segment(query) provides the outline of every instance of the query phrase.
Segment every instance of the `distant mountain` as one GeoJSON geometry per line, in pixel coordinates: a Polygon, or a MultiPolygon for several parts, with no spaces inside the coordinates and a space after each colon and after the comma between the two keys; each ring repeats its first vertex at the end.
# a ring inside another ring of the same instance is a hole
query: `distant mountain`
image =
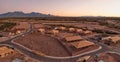
{"type": "Polygon", "coordinates": [[[3,17],[53,17],[53,15],[48,14],[36,13],[38,12],[25,13],[20,11],[16,11],[14,12],[10,12],[2,14],[0,14],[1,19],[3,17]]]}

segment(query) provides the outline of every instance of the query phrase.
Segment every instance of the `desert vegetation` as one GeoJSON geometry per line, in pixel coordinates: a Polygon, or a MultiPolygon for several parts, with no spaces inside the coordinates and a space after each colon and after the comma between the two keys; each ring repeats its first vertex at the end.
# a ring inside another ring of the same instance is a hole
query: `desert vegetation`
{"type": "Polygon", "coordinates": [[[1,22],[0,25],[0,31],[4,31],[2,30],[7,31],[16,25],[16,23],[8,22],[1,22]]]}

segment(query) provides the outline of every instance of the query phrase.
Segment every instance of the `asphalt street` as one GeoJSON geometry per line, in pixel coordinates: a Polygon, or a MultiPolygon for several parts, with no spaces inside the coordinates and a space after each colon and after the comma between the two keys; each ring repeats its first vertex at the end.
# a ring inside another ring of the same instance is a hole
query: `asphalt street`
{"type": "Polygon", "coordinates": [[[102,47],[103,48],[95,52],[90,53],[83,55],[82,55],[75,57],[71,58],[73,57],[69,58],[65,59],[67,58],[63,59],[49,58],[47,57],[38,55],[31,51],[29,51],[26,49],[18,45],[11,42],[11,41],[24,35],[27,34],[31,33],[33,30],[31,22],[30,24],[30,28],[28,32],[18,35],[7,40],[2,42],[0,42],[0,45],[7,44],[5,45],[9,45],[13,47],[24,54],[32,58],[36,59],[40,61],[47,62],[74,62],[79,58],[86,55],[93,55],[101,53],[107,51],[112,51],[117,52],[115,51],[107,46],[108,45],[105,45],[101,43],[97,42],[94,40],[95,41],[91,40],[92,41],[96,44],[102,47]]]}

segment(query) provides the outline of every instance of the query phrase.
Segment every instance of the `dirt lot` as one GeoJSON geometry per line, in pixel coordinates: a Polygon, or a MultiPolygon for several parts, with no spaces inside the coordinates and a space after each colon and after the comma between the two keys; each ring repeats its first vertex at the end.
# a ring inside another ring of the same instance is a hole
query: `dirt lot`
{"type": "Polygon", "coordinates": [[[6,41],[8,38],[9,37],[0,37],[0,42],[6,41]]]}
{"type": "Polygon", "coordinates": [[[23,28],[27,30],[28,28],[29,30],[29,23],[27,22],[17,22],[17,25],[16,26],[12,28],[12,30],[18,28],[23,28]]]}
{"type": "Polygon", "coordinates": [[[120,42],[118,42],[118,43],[110,45],[113,49],[120,51],[120,42]]]}
{"type": "Polygon", "coordinates": [[[44,28],[45,26],[41,24],[33,24],[33,27],[38,29],[39,28],[44,28]]]}
{"type": "Polygon", "coordinates": [[[105,62],[120,62],[120,58],[119,60],[120,55],[118,55],[114,53],[103,53],[99,54],[99,55],[97,59],[96,59],[93,57],[88,60],[88,62],[95,62],[95,60],[98,61],[103,60],[105,62]]]}
{"type": "Polygon", "coordinates": [[[26,47],[34,50],[39,51],[47,55],[54,56],[61,56],[59,57],[65,56],[69,56],[69,55],[63,47],[64,46],[60,46],[62,45],[58,42],[59,41],[55,39],[45,35],[41,35],[41,34],[37,32],[37,33],[30,34],[26,35],[25,36],[15,40],[15,42],[16,42],[25,46],[26,47]]]}

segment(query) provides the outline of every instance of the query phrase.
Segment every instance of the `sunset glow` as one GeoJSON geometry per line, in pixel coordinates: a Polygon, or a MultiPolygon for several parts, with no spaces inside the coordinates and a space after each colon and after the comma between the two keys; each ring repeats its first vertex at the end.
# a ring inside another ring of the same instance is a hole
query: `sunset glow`
{"type": "Polygon", "coordinates": [[[119,17],[120,15],[120,0],[0,0],[0,13],[3,13],[17,11],[22,11],[27,13],[30,12],[38,12],[48,14],[50,14],[62,16],[115,16],[119,17]]]}

